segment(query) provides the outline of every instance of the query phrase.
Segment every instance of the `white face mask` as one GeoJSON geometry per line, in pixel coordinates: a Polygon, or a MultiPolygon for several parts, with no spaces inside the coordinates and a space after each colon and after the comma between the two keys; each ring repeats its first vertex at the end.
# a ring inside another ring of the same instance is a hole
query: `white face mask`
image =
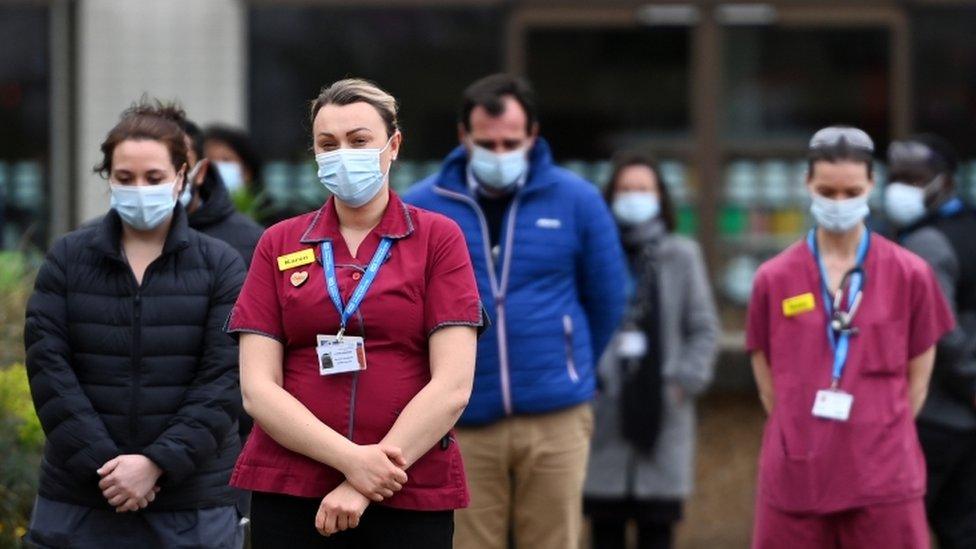
{"type": "Polygon", "coordinates": [[[868,200],[868,193],[848,199],[835,200],[824,197],[814,192],[812,196],[811,212],[817,224],[829,232],[844,233],[856,227],[869,213],[868,200]]]}
{"type": "Polygon", "coordinates": [[[641,192],[622,192],[617,194],[612,203],[612,211],[619,222],[624,225],[633,226],[642,224],[655,218],[659,215],[660,209],[659,197],[654,192],[641,192]]]}
{"type": "Polygon", "coordinates": [[[176,204],[175,189],[178,179],[170,182],[153,185],[134,186],[111,183],[111,206],[126,224],[137,230],[144,231],[155,229],[171,215],[176,204]]]}
{"type": "Polygon", "coordinates": [[[927,211],[925,199],[928,192],[935,191],[942,182],[942,176],[938,175],[922,188],[897,181],[889,183],[885,189],[884,195],[885,211],[890,221],[901,228],[911,225],[924,217],[927,211]]]}
{"type": "Polygon", "coordinates": [[[924,216],[926,211],[924,201],[924,190],[914,186],[899,182],[893,182],[886,185],[884,196],[885,209],[888,219],[897,226],[904,227],[913,224],[924,216]]]}

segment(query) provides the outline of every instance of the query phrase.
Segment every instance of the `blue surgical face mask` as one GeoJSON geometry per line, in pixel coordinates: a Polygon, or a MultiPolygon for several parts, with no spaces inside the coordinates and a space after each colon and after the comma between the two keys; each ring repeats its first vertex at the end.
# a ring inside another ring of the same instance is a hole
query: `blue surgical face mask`
{"type": "Polygon", "coordinates": [[[643,224],[657,217],[660,211],[659,197],[655,193],[649,192],[622,192],[617,194],[612,203],[612,210],[617,220],[623,225],[632,226],[643,224]]]}
{"type": "Polygon", "coordinates": [[[837,200],[830,199],[815,193],[812,196],[811,212],[818,226],[830,232],[839,233],[844,233],[854,228],[866,217],[869,212],[867,193],[852,198],[837,200]]]}
{"type": "Polygon", "coordinates": [[[171,182],[152,185],[136,186],[132,185],[110,184],[111,196],[110,205],[119,215],[124,223],[137,230],[144,231],[155,229],[171,215],[176,204],[175,189],[177,180],[171,182]]]}
{"type": "Polygon", "coordinates": [[[233,194],[244,186],[243,173],[241,165],[237,162],[225,161],[216,161],[214,163],[220,177],[229,193],[233,194]]]}
{"type": "Polygon", "coordinates": [[[519,180],[528,170],[528,154],[525,148],[505,153],[496,153],[472,143],[469,164],[477,182],[488,189],[495,191],[502,191],[511,189],[517,184],[519,180]]]}
{"type": "Polygon", "coordinates": [[[380,164],[380,156],[389,147],[393,137],[391,137],[383,148],[360,149],[342,148],[314,156],[318,165],[318,176],[322,185],[339,200],[354,208],[363,206],[375,197],[383,187],[387,174],[382,171],[380,164]]]}

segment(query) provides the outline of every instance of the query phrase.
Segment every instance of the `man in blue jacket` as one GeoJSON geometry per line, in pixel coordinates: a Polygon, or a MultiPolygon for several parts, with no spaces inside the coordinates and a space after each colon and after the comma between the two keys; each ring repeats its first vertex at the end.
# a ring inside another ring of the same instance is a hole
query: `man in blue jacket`
{"type": "Polygon", "coordinates": [[[506,548],[510,530],[518,547],[565,549],[577,548],[581,519],[581,497],[593,420],[589,403],[596,389],[594,365],[615,331],[625,304],[626,269],[615,225],[595,186],[554,164],[548,144],[540,137],[533,91],[525,80],[498,73],[473,83],[464,93],[458,129],[461,144],[446,158],[440,172],[416,184],[405,196],[406,202],[447,215],[458,223],[465,234],[482,299],[494,322],[479,342],[474,390],[458,431],[472,498],[470,507],[457,515],[456,548],[506,548]]]}

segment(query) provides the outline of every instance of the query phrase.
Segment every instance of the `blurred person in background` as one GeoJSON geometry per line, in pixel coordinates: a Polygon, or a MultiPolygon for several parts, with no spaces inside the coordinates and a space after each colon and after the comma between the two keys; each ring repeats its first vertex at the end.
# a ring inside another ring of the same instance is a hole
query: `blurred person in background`
{"type": "Polygon", "coordinates": [[[898,229],[897,235],[902,245],[926,260],[936,273],[943,293],[957,317],[957,328],[939,340],[929,396],[918,418],[919,435],[926,458],[928,481],[926,504],[929,519],[941,549],[976,548],[976,214],[957,194],[955,177],[958,161],[954,149],[942,138],[932,135],[918,135],[905,140],[892,143],[888,152],[890,183],[886,186],[884,198],[888,218],[898,229]]]}
{"type": "Polygon", "coordinates": [[[471,507],[458,513],[457,548],[490,549],[507,547],[511,531],[517,547],[540,549],[572,549],[578,546],[582,517],[582,491],[593,425],[591,402],[596,388],[594,360],[603,352],[619,322],[625,305],[625,264],[613,218],[594,185],[555,165],[548,143],[540,137],[535,97],[527,81],[500,73],[476,81],[464,91],[458,125],[459,146],[445,159],[440,172],[418,183],[406,194],[405,201],[447,215],[461,226],[478,280],[479,290],[493,316],[493,324],[479,344],[473,395],[457,430],[472,492],[471,507]]]}
{"type": "Polygon", "coordinates": [[[187,142],[189,171],[187,183],[179,199],[189,214],[189,223],[191,227],[203,233],[226,242],[240,253],[246,265],[250,264],[255,247],[263,232],[263,228],[252,219],[236,211],[228,190],[221,177],[220,170],[214,167],[216,163],[203,155],[203,135],[198,126],[188,119],[184,126],[187,142]]]}
{"type": "Polygon", "coordinates": [[[258,185],[262,164],[261,156],[254,145],[248,133],[244,130],[223,125],[211,125],[204,131],[202,142],[203,157],[209,160],[216,169],[227,190],[234,196],[244,188],[253,195],[258,195],[258,185]]]}
{"type": "Polygon", "coordinates": [[[931,269],[922,259],[869,230],[862,221],[869,214],[868,197],[872,189],[873,140],[860,129],[834,125],[817,132],[809,144],[807,185],[812,201],[811,212],[817,225],[804,238],[762,265],[756,274],[748,314],[746,347],[752,354],[753,369],[762,402],[769,415],[762,440],[753,545],[756,549],[806,548],[929,547],[929,532],[924,509],[925,465],[914,421],[925,400],[938,340],[952,329],[955,321],[931,269]]]}
{"type": "Polygon", "coordinates": [[[625,549],[628,522],[637,522],[639,549],[671,548],[674,524],[681,519],[683,500],[691,495],[696,427],[695,400],[712,380],[721,329],[700,247],[692,240],[674,234],[675,222],[671,198],[655,162],[641,154],[626,154],[618,157],[604,195],[617,221],[629,268],[629,304],[621,326],[599,364],[600,389],[595,402],[595,431],[585,488],[585,512],[590,519],[594,549],[625,549]]]}
{"type": "Polygon", "coordinates": [[[111,210],[98,222],[64,236],[52,246],[39,273],[27,308],[25,331],[27,367],[34,404],[47,438],[40,474],[40,487],[26,542],[41,547],[241,547],[243,538],[235,503],[238,493],[227,484],[240,446],[237,423],[240,406],[236,343],[222,330],[245,275],[244,261],[229,245],[189,228],[185,211],[178,201],[188,169],[183,112],[175,107],[143,102],[127,110],[100,147],[104,158],[96,170],[110,181],[111,210]]]}
{"type": "Polygon", "coordinates": [[[319,210],[275,224],[263,234],[228,329],[240,334],[242,385],[245,405],[256,424],[236,467],[231,483],[252,492],[252,541],[256,548],[330,547],[368,549],[411,547],[441,549],[451,548],[455,510],[469,503],[462,458],[452,430],[469,398],[475,365],[476,331],[484,324],[474,275],[460,228],[446,217],[405,205],[389,187],[389,172],[402,147],[396,99],[373,83],[347,78],[324,88],[311,107],[312,142],[321,183],[332,195],[319,210]]]}

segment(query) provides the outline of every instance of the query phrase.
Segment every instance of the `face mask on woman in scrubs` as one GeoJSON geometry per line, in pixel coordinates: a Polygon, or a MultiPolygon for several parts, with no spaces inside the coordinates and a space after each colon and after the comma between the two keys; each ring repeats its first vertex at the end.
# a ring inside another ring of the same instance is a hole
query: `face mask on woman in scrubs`
{"type": "Polygon", "coordinates": [[[869,213],[868,198],[874,185],[871,172],[873,143],[864,132],[855,128],[841,127],[830,127],[816,133],[810,143],[810,164],[807,184],[811,197],[811,213],[818,227],[830,233],[846,233],[858,227],[869,213]]]}

